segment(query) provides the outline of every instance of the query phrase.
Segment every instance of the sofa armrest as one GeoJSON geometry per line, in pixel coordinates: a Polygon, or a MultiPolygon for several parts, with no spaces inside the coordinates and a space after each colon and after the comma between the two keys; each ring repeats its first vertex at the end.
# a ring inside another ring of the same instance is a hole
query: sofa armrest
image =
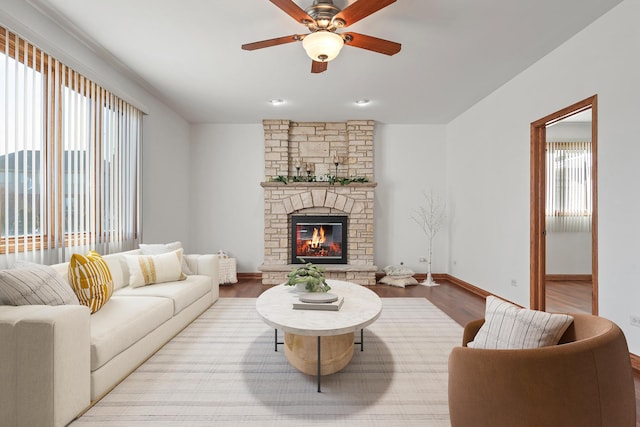
{"type": "Polygon", "coordinates": [[[184,257],[187,263],[187,264],[194,274],[210,276],[212,279],[212,285],[213,301],[215,302],[219,297],[219,259],[217,255],[209,254],[186,254],[184,257]]]}
{"type": "Polygon", "coordinates": [[[77,305],[61,306],[0,306],[0,399],[3,421],[12,426],[65,426],[90,405],[90,313],[88,307],[77,305]]]}

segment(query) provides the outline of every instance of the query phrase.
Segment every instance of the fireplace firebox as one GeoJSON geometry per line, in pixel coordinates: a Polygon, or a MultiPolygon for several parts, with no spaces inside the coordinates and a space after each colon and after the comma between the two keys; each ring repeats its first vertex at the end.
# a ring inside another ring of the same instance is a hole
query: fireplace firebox
{"type": "Polygon", "coordinates": [[[296,264],[311,262],[318,264],[347,264],[347,231],[348,217],[335,215],[292,215],[291,220],[291,263],[296,264]]]}

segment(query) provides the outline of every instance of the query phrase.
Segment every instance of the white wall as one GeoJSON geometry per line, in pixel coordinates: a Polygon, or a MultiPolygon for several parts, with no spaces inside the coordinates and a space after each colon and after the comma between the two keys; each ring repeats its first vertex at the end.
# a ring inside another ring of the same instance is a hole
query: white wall
{"type": "Polygon", "coordinates": [[[590,275],[592,272],[591,254],[592,236],[591,232],[550,232],[548,231],[546,235],[546,274],[554,274],[571,275],[575,274],[584,275],[590,275]]]}
{"type": "MultiPolygon", "coordinates": [[[[189,200],[188,172],[189,146],[189,126],[187,122],[137,84],[96,55],[89,49],[23,0],[3,0],[0,6],[0,24],[17,33],[56,57],[86,76],[141,109],[147,114],[144,119],[143,136],[143,240],[147,242],[157,242],[173,240],[185,240],[189,226],[187,205],[189,200]]],[[[184,242],[188,251],[190,242],[184,242]]]]}
{"type": "Polygon", "coordinates": [[[192,192],[189,183],[189,151],[190,129],[188,122],[160,103],[153,103],[149,113],[144,119],[143,136],[143,197],[142,240],[148,244],[181,240],[186,253],[194,253],[194,245],[188,238],[190,229],[191,213],[188,208],[192,192]]]}
{"type": "Polygon", "coordinates": [[[264,137],[262,123],[246,125],[232,125],[200,124],[192,126],[190,169],[191,186],[194,196],[190,205],[190,239],[196,253],[211,253],[223,250],[237,259],[237,270],[241,272],[257,272],[264,259],[264,194],[260,182],[264,181],[264,137]]]}
{"type": "MultiPolygon", "coordinates": [[[[426,258],[428,253],[427,239],[419,227],[411,218],[419,206],[425,204],[423,194],[431,192],[446,202],[445,171],[445,125],[389,125],[377,124],[374,142],[374,152],[375,178],[378,183],[375,193],[375,262],[380,270],[390,264],[398,265],[402,262],[417,273],[426,273],[427,265],[418,261],[420,257],[426,258]]],[[[448,273],[447,229],[443,229],[434,239],[432,273],[448,273]]]]}
{"type": "Polygon", "coordinates": [[[637,213],[640,209],[640,198],[633,189],[640,180],[640,146],[637,142],[640,90],[637,77],[640,73],[640,58],[633,54],[640,44],[640,28],[635,20],[640,14],[640,0],[626,0],[573,38],[447,125],[447,177],[449,199],[453,214],[450,230],[451,274],[522,305],[529,306],[529,166],[530,122],[598,93],[599,151],[598,155],[599,233],[599,314],[618,323],[624,330],[632,352],[640,355],[640,329],[630,326],[629,315],[640,315],[640,286],[635,282],[640,273],[640,224],[637,213]],[[517,280],[517,286],[511,286],[511,279],[517,280]]]}
{"type": "MultiPolygon", "coordinates": [[[[232,125],[198,124],[192,126],[191,171],[191,185],[194,197],[190,204],[191,240],[196,252],[210,252],[222,249],[237,258],[238,272],[256,272],[263,261],[263,190],[259,183],[264,180],[264,139],[262,124],[232,125]]],[[[375,173],[377,183],[375,211],[375,261],[379,268],[402,262],[419,273],[426,272],[426,264],[417,262],[420,257],[426,257],[426,240],[418,227],[410,218],[411,212],[421,201],[421,191],[433,189],[435,194],[445,196],[444,145],[445,141],[444,126],[408,125],[388,125],[376,124],[374,153],[375,173]]],[[[436,237],[433,271],[439,273],[447,271],[446,230],[436,237]]]]}

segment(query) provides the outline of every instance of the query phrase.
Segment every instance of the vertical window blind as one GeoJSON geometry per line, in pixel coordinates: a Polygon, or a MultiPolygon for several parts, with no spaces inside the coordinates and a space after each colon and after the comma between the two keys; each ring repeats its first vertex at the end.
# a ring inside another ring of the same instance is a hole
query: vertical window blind
{"type": "Polygon", "coordinates": [[[139,233],[140,205],[142,112],[18,36],[0,26],[0,253],[49,264],[67,260],[71,252],[93,249],[106,253],[137,247],[139,233]]]}
{"type": "Polygon", "coordinates": [[[592,221],[592,157],[591,142],[548,142],[546,153],[546,225],[547,231],[556,232],[590,232],[592,221]]]}

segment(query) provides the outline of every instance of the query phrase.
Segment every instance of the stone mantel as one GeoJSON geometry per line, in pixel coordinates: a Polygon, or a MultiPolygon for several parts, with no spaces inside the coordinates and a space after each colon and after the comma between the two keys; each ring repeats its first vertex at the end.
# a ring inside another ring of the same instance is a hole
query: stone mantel
{"type": "Polygon", "coordinates": [[[318,181],[312,182],[291,182],[286,184],[281,182],[275,181],[268,182],[261,182],[260,184],[263,188],[270,187],[277,187],[300,188],[341,188],[350,187],[373,188],[377,187],[377,182],[366,182],[362,183],[358,182],[350,183],[345,185],[337,184],[331,184],[327,182],[318,181]]]}

